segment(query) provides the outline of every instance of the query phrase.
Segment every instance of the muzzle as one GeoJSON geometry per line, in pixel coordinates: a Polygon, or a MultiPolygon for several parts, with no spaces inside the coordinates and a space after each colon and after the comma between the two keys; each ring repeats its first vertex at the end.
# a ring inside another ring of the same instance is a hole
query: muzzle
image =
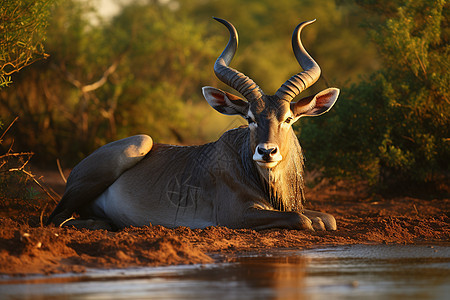
{"type": "Polygon", "coordinates": [[[272,168],[276,166],[282,160],[282,156],[279,149],[278,145],[271,143],[262,143],[258,145],[257,146],[253,155],[253,159],[260,167],[267,168],[272,168]]]}

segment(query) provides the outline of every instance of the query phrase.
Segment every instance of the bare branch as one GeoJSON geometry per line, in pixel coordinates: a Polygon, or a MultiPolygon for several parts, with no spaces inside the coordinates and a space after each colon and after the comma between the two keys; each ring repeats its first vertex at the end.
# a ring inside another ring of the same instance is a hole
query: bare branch
{"type": "Polygon", "coordinates": [[[85,93],[96,90],[105,84],[109,76],[110,75],[115,72],[119,62],[119,60],[117,60],[109,67],[107,69],[104,73],[101,79],[100,79],[96,82],[92,84],[86,85],[80,88],[83,93],[85,93]]]}
{"type": "Polygon", "coordinates": [[[115,72],[119,64],[125,55],[128,51],[129,47],[128,47],[121,53],[120,53],[113,63],[105,70],[101,78],[95,82],[91,84],[83,85],[79,80],[75,79],[74,75],[68,71],[66,69],[64,66],[59,67],[59,69],[65,76],[66,80],[70,82],[73,85],[81,90],[83,94],[93,91],[99,88],[104,85],[107,81],[109,76],[115,72]]]}
{"type": "Polygon", "coordinates": [[[5,154],[0,156],[0,160],[1,159],[8,157],[15,157],[24,156],[28,156],[30,157],[34,155],[34,153],[33,152],[29,152],[13,153],[9,153],[9,152],[5,154]]]}
{"type": "Polygon", "coordinates": [[[19,117],[17,116],[10,124],[8,127],[3,133],[0,138],[0,144],[2,143],[4,135],[7,133],[12,126],[18,119],[19,117]]]}

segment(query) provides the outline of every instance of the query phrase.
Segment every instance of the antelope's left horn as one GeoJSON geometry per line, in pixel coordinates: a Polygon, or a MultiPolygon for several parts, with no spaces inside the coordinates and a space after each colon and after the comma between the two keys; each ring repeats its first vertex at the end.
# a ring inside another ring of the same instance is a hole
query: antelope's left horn
{"type": "Polygon", "coordinates": [[[315,20],[300,23],[294,30],[292,38],[292,45],[295,56],[300,65],[305,70],[293,76],[284,83],[275,94],[281,99],[291,101],[303,91],[315,83],[319,79],[321,72],[319,65],[314,60],[307,52],[303,46],[301,40],[300,35],[303,28],[311,23],[315,22],[315,20]]]}

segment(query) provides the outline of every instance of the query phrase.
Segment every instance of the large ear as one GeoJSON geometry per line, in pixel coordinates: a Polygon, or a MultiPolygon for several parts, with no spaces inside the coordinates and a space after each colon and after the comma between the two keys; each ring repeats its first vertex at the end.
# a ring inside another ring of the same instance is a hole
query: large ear
{"type": "Polygon", "coordinates": [[[232,94],[213,87],[206,86],[202,88],[203,95],[207,101],[214,109],[223,114],[230,115],[234,115],[238,114],[246,117],[248,112],[249,106],[248,102],[245,101],[239,97],[232,94]]]}
{"type": "Polygon", "coordinates": [[[291,103],[291,109],[295,116],[295,117],[310,116],[318,116],[330,110],[336,101],[338,97],[339,93],[339,89],[335,88],[329,88],[322,91],[313,96],[306,97],[296,102],[291,103]]]}

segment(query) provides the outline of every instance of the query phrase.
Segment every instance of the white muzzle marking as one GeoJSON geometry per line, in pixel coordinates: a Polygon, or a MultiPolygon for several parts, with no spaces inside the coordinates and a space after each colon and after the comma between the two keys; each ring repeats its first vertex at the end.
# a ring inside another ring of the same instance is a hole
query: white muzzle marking
{"type": "Polygon", "coordinates": [[[277,145],[276,144],[266,143],[260,143],[256,148],[254,152],[253,159],[260,167],[269,169],[274,167],[278,165],[278,163],[282,160],[282,156],[277,145]]]}

